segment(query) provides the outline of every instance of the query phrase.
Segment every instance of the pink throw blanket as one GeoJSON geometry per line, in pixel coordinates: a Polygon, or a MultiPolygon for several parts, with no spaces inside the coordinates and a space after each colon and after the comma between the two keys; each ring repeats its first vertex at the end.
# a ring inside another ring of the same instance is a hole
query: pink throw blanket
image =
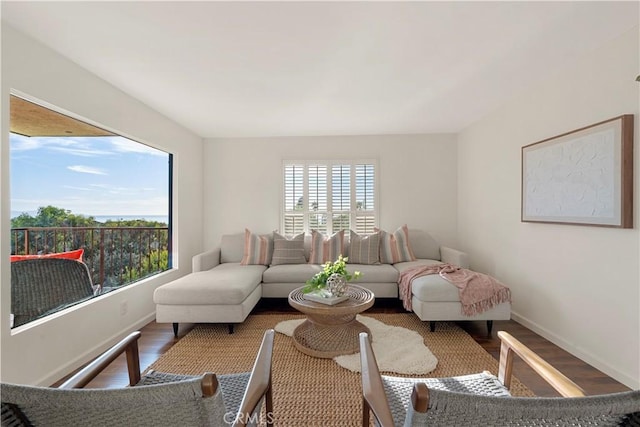
{"type": "Polygon", "coordinates": [[[425,266],[419,266],[402,272],[398,282],[400,295],[406,310],[411,311],[412,290],[411,285],[414,278],[437,273],[444,279],[458,288],[463,314],[467,316],[473,316],[483,312],[503,302],[511,302],[511,290],[491,276],[466,269],[447,263],[425,266]]]}

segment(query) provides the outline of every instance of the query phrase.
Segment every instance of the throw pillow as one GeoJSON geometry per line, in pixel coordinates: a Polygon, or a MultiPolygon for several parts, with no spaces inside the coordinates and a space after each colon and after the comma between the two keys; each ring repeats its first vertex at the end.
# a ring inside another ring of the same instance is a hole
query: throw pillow
{"type": "Polygon", "coordinates": [[[242,265],[269,265],[271,262],[273,245],[271,241],[270,236],[253,234],[250,230],[245,229],[245,237],[243,258],[240,263],[242,265]]]}
{"type": "Polygon", "coordinates": [[[61,258],[78,260],[79,261],[83,261],[83,257],[84,249],[79,249],[77,250],[57,253],[53,253],[41,255],[10,255],[10,262],[32,259],[51,258],[61,258]]]}
{"type": "Polygon", "coordinates": [[[312,237],[311,250],[309,262],[311,264],[324,264],[328,262],[333,262],[338,259],[339,255],[343,254],[344,246],[344,230],[335,233],[329,237],[324,236],[322,233],[312,229],[312,237]]]}
{"type": "Polygon", "coordinates": [[[394,232],[390,233],[380,230],[380,262],[387,264],[393,264],[401,262],[415,261],[416,259],[410,245],[407,225],[405,224],[394,232]]]}
{"type": "Polygon", "coordinates": [[[304,251],[304,241],[305,233],[301,233],[290,240],[276,232],[273,232],[274,247],[271,265],[292,264],[303,264],[307,262],[304,251]]]}
{"type": "Polygon", "coordinates": [[[380,239],[380,231],[370,235],[361,236],[350,229],[350,243],[348,259],[348,263],[359,264],[380,264],[380,253],[379,249],[380,239]]]}

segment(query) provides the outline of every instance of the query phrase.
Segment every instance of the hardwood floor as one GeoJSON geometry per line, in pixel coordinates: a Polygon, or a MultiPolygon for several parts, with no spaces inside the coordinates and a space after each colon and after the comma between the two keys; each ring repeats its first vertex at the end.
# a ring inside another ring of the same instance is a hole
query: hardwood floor
{"type": "MultiPolygon", "coordinates": [[[[492,336],[487,336],[486,322],[458,322],[459,326],[469,333],[481,346],[497,360],[499,356],[500,341],[495,333],[500,330],[507,331],[574,381],[590,395],[629,390],[627,387],[575,357],[528,329],[514,321],[494,321],[492,336]]],[[[180,325],[178,338],[174,338],[171,325],[152,322],[141,329],[142,335],[139,341],[140,361],[142,371],[156,360],[191,329],[192,325],[180,325]]],[[[87,386],[93,388],[113,388],[127,386],[128,378],[125,357],[121,356],[87,386]]],[[[538,396],[559,396],[553,389],[525,364],[516,358],[514,365],[514,374],[538,396]]],[[[263,299],[254,310],[254,313],[274,313],[295,311],[283,300],[263,299]]],[[[398,300],[378,300],[369,312],[387,313],[404,312],[398,300]]]]}

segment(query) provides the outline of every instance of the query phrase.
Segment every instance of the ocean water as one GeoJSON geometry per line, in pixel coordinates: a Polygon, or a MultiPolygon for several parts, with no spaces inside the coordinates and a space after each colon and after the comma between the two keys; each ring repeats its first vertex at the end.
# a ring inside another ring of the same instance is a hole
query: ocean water
{"type": "MultiPolygon", "coordinates": [[[[93,215],[95,220],[101,222],[105,222],[108,220],[129,220],[144,219],[149,221],[153,221],[162,222],[168,224],[168,215],[93,215]]],[[[18,211],[11,211],[11,218],[15,218],[24,212],[18,211]]],[[[32,216],[36,216],[38,212],[32,211],[25,212],[26,213],[32,216]]],[[[92,215],[85,214],[81,214],[88,217],[92,215]]]]}

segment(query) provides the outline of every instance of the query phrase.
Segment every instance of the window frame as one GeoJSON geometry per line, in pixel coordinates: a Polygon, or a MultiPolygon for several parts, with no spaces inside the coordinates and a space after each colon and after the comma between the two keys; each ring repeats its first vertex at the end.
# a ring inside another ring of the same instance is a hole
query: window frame
{"type": "Polygon", "coordinates": [[[373,233],[373,228],[379,227],[379,168],[377,159],[364,158],[360,159],[303,160],[285,159],[282,163],[282,175],[280,209],[280,230],[287,235],[299,234],[301,232],[310,232],[312,228],[327,234],[332,234],[344,228],[347,232],[349,228],[357,232],[357,221],[358,217],[373,216],[373,224],[370,232],[357,234],[368,234],[373,233]],[[326,167],[326,210],[313,211],[310,206],[309,199],[310,190],[309,185],[311,168],[319,166],[326,167]],[[363,165],[373,168],[373,209],[359,210],[356,196],[357,190],[357,165],[363,165]],[[349,209],[334,210],[333,201],[334,189],[333,180],[334,166],[349,166],[349,209]],[[298,213],[294,210],[288,210],[285,204],[288,197],[297,197],[298,193],[287,191],[287,167],[302,167],[302,208],[298,213]],[[349,227],[337,229],[333,227],[334,218],[335,214],[349,214],[349,227]],[[311,216],[315,213],[326,217],[326,227],[311,227],[311,216]],[[296,229],[294,225],[293,230],[287,228],[287,218],[295,216],[302,216],[302,228],[296,229]]]}
{"type": "MultiPolygon", "coordinates": [[[[9,93],[9,97],[15,97],[70,120],[78,122],[82,125],[89,126],[107,132],[113,137],[119,137],[140,145],[152,148],[165,154],[167,161],[167,214],[166,235],[167,265],[166,269],[159,270],[145,276],[122,282],[117,287],[105,287],[103,283],[98,283],[93,277],[94,285],[100,285],[101,292],[95,293],[92,297],[62,306],[54,311],[33,319],[19,326],[14,326],[12,320],[11,325],[12,333],[18,332],[25,328],[42,322],[56,316],[60,313],[64,314],[79,306],[89,304],[101,297],[109,298],[114,290],[131,287],[141,284],[148,283],[149,279],[155,278],[176,268],[174,212],[174,193],[175,153],[165,148],[101,124],[75,113],[22,92],[12,89],[9,93]]],[[[55,226],[50,228],[73,230],[74,226],[55,226]]],[[[94,216],[68,210],[69,213],[81,215],[87,217],[94,216]]],[[[95,273],[85,259],[81,261],[89,268],[90,272],[95,273]]],[[[21,135],[20,133],[12,132],[9,125],[9,141],[12,134],[21,135]]],[[[9,161],[11,164],[11,143],[9,142],[9,161]]],[[[10,211],[14,211],[11,197],[9,201],[10,211]]],[[[73,139],[73,135],[56,136],[59,138],[68,137],[73,139]]],[[[105,230],[117,229],[118,227],[105,227],[105,230]]],[[[52,252],[67,251],[67,249],[57,249],[52,252]]],[[[13,175],[9,172],[9,180],[14,179],[13,175]]],[[[78,135],[77,138],[82,138],[87,136],[78,135]]],[[[45,138],[54,136],[42,136],[45,138]]],[[[10,293],[11,299],[14,296],[10,293]]]]}

